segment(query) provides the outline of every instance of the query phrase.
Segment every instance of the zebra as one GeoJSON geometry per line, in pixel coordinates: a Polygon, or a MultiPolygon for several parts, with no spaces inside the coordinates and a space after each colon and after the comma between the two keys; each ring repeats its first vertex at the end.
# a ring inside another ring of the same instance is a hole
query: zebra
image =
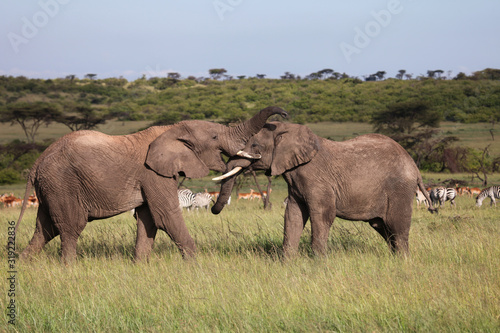
{"type": "Polygon", "coordinates": [[[194,195],[193,207],[197,209],[201,207],[203,207],[208,211],[209,206],[212,201],[212,195],[206,192],[199,192],[194,195]]]}
{"type": "Polygon", "coordinates": [[[455,199],[457,195],[457,192],[455,188],[436,187],[438,188],[436,188],[432,189],[430,193],[430,197],[433,204],[435,204],[439,203],[441,207],[443,207],[445,202],[449,200],[453,208],[455,205],[455,199]]]}
{"type": "Polygon", "coordinates": [[[180,208],[187,208],[188,211],[193,205],[194,203],[195,196],[191,190],[187,189],[178,189],[177,194],[178,192],[178,196],[179,204],[180,208]]]}
{"type": "Polygon", "coordinates": [[[417,188],[416,193],[416,197],[417,207],[421,207],[419,206],[423,203],[426,207],[429,207],[429,204],[423,193],[423,192],[419,191],[421,190],[417,188]]]}
{"type": "Polygon", "coordinates": [[[434,189],[430,190],[429,194],[432,204],[435,205],[438,203],[440,203],[440,194],[446,189],[443,187],[439,187],[435,188],[432,188],[434,189]]]}
{"type": "Polygon", "coordinates": [[[491,199],[490,204],[491,207],[494,204],[496,208],[496,203],[495,199],[500,199],[500,186],[492,186],[482,190],[479,194],[476,199],[476,206],[479,207],[482,205],[483,200],[487,198],[488,197],[491,199]]]}

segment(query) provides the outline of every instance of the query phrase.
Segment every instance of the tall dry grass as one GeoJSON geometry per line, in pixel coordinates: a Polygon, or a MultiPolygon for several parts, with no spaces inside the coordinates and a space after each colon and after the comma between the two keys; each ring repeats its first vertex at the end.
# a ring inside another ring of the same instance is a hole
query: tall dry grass
{"type": "MultiPolygon", "coordinates": [[[[124,214],[108,220],[89,223],[78,244],[78,262],[68,267],[59,262],[60,242],[58,238],[49,243],[41,254],[29,262],[16,262],[17,270],[16,302],[18,312],[15,325],[8,325],[5,315],[2,324],[7,331],[68,332],[86,331],[189,332],[301,332],[324,331],[363,332],[498,332],[500,327],[499,210],[486,205],[479,209],[474,207],[473,199],[459,197],[456,209],[451,209],[448,202],[437,216],[415,207],[410,239],[411,257],[405,258],[391,255],[381,237],[365,223],[336,220],[330,234],[328,254],[324,257],[312,257],[309,244],[310,228],[305,228],[298,257],[285,261],[281,257],[284,190],[275,190],[273,194],[273,211],[263,211],[259,202],[235,201],[218,216],[202,211],[185,213],[186,223],[197,243],[199,251],[196,260],[182,261],[177,249],[163,232],[159,232],[150,261],[134,264],[132,260],[135,237],[135,222],[130,215],[124,214]]],[[[19,229],[18,248],[23,250],[33,233],[35,212],[30,210],[19,229]]],[[[7,221],[17,219],[18,209],[1,209],[0,214],[0,239],[5,245],[7,221]]],[[[2,287],[1,308],[6,309],[8,299],[6,290],[2,287]]],[[[7,262],[6,252],[2,251],[0,261],[7,262]]]]}

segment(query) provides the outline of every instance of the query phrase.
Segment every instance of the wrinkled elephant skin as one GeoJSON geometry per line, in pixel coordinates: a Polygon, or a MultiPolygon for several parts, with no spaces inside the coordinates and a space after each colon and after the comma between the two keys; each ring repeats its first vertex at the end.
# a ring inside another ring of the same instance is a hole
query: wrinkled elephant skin
{"type": "MultiPolygon", "coordinates": [[[[231,158],[227,165],[227,171],[237,167],[246,168],[250,166],[255,170],[266,170],[268,175],[283,175],[288,185],[288,202],[285,213],[283,246],[285,257],[297,252],[301,233],[307,221],[311,219],[312,249],[317,254],[322,254],[326,252],[328,234],[335,217],[351,220],[366,221],[383,237],[394,252],[407,253],[413,201],[417,187],[426,194],[420,173],[411,157],[400,145],[388,137],[377,134],[368,134],[343,142],[333,142],[317,136],[306,126],[286,123],[273,122],[265,125],[263,129],[249,140],[239,157],[231,158]]],[[[230,194],[237,174],[222,180],[221,192],[217,202],[212,208],[212,212],[217,214],[223,209],[225,201],[230,194]]],[[[429,207],[430,211],[434,212],[435,208],[429,207]]]]}
{"type": "MultiPolygon", "coordinates": [[[[134,256],[136,260],[148,259],[158,229],[164,230],[178,247],[183,257],[194,256],[196,247],[184,222],[177,197],[177,176],[182,175],[193,178],[206,176],[212,170],[223,172],[226,167],[221,155],[233,156],[243,147],[249,138],[260,130],[270,116],[276,114],[286,116],[286,112],[277,107],[267,107],[252,118],[233,128],[206,121],[186,121],[170,126],[155,126],[134,134],[119,136],[111,136],[94,131],[77,131],[64,136],[47,148],[36,161],[30,173],[25,196],[30,194],[33,185],[39,200],[35,232],[28,246],[20,256],[27,257],[39,252],[47,242],[60,234],[61,239],[62,257],[66,263],[76,260],[76,247],[78,238],[88,222],[113,216],[136,208],[137,234],[134,256]]],[[[21,221],[26,205],[23,205],[16,229],[21,221]]]]}

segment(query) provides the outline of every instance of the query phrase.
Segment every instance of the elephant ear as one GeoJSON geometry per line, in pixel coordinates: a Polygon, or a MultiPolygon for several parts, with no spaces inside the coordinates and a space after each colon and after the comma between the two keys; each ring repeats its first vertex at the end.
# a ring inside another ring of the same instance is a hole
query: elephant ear
{"type": "Polygon", "coordinates": [[[146,159],[146,164],[157,173],[166,177],[174,177],[183,172],[187,178],[199,178],[208,175],[209,169],[189,147],[191,143],[189,139],[189,132],[184,125],[177,125],[164,133],[158,137],[150,144],[146,159]]]}
{"type": "Polygon", "coordinates": [[[320,143],[318,138],[307,126],[292,124],[288,124],[283,130],[277,129],[278,131],[275,137],[273,157],[271,165],[271,175],[280,175],[289,170],[297,166],[311,161],[320,149],[320,143]]]}

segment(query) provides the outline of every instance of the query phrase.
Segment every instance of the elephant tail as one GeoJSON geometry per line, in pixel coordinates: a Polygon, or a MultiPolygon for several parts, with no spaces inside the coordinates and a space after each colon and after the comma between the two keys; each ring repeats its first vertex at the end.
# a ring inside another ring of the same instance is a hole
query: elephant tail
{"type": "Polygon", "coordinates": [[[428,210],[431,214],[435,213],[438,214],[438,207],[434,208],[428,192],[427,191],[424,186],[423,183],[421,175],[419,175],[418,180],[418,187],[423,194],[428,203],[429,203],[428,210]]]}
{"type": "Polygon", "coordinates": [[[25,194],[22,205],[20,214],[14,229],[14,239],[15,239],[17,231],[18,228],[22,219],[29,200],[31,190],[33,185],[33,180],[31,172],[27,182],[25,194]]]}

